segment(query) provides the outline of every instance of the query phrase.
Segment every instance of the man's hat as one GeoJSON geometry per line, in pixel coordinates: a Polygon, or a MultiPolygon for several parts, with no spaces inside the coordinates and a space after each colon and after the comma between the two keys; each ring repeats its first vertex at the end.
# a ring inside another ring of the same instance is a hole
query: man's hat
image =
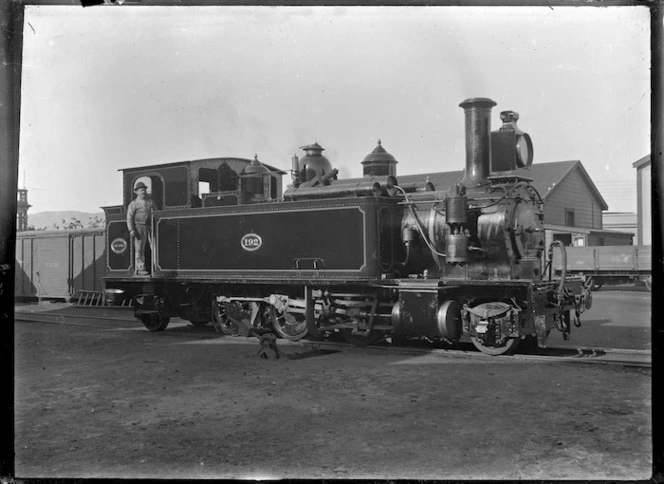
{"type": "Polygon", "coordinates": [[[143,188],[147,190],[148,187],[142,182],[139,182],[135,185],[134,190],[134,191],[139,190],[137,189],[143,188]]]}

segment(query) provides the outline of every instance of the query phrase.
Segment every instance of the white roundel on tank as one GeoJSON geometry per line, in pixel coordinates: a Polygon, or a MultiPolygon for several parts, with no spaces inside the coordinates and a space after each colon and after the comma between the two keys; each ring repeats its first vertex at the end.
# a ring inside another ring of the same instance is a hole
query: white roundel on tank
{"type": "Polygon", "coordinates": [[[117,254],[121,254],[125,252],[128,246],[128,245],[125,239],[121,238],[116,238],[111,242],[110,246],[112,251],[117,254]]]}
{"type": "Polygon", "coordinates": [[[261,237],[257,234],[253,233],[248,233],[250,234],[245,234],[242,238],[240,242],[241,246],[244,250],[252,252],[258,250],[261,246],[263,241],[261,237]]]}

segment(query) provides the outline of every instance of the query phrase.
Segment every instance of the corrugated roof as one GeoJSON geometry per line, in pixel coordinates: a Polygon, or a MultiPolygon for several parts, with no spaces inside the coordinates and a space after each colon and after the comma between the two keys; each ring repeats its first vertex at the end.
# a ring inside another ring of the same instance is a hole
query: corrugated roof
{"type": "MultiPolygon", "coordinates": [[[[600,202],[601,210],[607,210],[608,206],[580,161],[574,160],[557,162],[537,163],[530,166],[528,176],[534,180],[530,184],[540,193],[541,197],[545,200],[573,170],[578,169],[583,177],[587,182],[590,189],[595,195],[600,202]]],[[[447,190],[453,185],[460,182],[463,178],[464,170],[459,171],[417,174],[415,175],[398,175],[397,177],[399,184],[405,184],[418,182],[422,182],[428,178],[434,185],[437,190],[447,190]]]]}

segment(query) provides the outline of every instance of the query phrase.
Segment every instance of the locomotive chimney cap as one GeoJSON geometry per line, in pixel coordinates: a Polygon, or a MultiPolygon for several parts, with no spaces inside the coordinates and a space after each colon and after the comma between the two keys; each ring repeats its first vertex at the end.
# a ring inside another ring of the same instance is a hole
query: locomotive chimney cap
{"type": "Polygon", "coordinates": [[[491,99],[487,98],[477,97],[479,98],[470,98],[463,101],[459,106],[465,109],[465,108],[475,106],[477,107],[490,108],[497,105],[497,103],[491,99]]]}

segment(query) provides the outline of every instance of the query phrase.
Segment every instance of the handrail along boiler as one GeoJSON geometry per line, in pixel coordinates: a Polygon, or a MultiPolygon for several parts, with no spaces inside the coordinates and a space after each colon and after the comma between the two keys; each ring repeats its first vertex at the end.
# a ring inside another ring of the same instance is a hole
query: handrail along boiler
{"type": "Polygon", "coordinates": [[[106,207],[108,256],[106,287],[121,289],[134,298],[135,315],[152,331],[163,330],[174,315],[202,325],[211,320],[219,330],[229,334],[239,328],[272,330],[287,339],[320,338],[336,333],[357,344],[367,344],[389,336],[394,341],[422,338],[450,341],[471,341],[479,350],[492,355],[512,353],[522,339],[531,338],[544,346],[551,328],[569,335],[572,320],[578,325],[580,313],[592,306],[591,281],[551,270],[555,246],[544,247],[543,201],[529,181],[533,152],[531,138],[517,127],[518,112],[501,112],[502,126],[492,133],[490,125],[493,100],[473,97],[459,104],[465,112],[466,158],[464,177],[451,186],[436,187],[428,180],[411,176],[398,183],[395,159],[380,143],[363,161],[364,177],[340,180],[318,143],[303,147],[307,155],[293,158],[293,183],[280,198],[276,180],[282,173],[255,160],[210,159],[124,170],[125,192],[124,206],[106,207]],[[152,177],[160,208],[153,216],[154,244],[150,277],[134,277],[131,250],[118,251],[129,246],[128,232],[123,227],[123,211],[130,200],[132,186],[142,176],[152,177]],[[209,183],[210,193],[199,194],[200,181],[209,183]]]}

